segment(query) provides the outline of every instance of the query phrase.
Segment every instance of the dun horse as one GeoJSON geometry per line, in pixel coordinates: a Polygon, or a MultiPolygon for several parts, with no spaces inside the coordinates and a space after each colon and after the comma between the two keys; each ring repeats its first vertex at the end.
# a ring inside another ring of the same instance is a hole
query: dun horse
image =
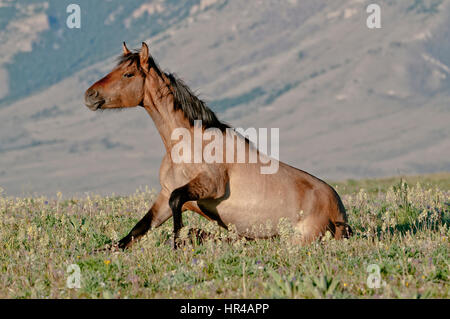
{"type": "MultiPolygon", "coordinates": [[[[176,250],[180,230],[183,226],[182,212],[189,210],[196,212],[206,218],[215,221],[224,228],[234,224],[239,235],[248,238],[268,238],[278,235],[278,223],[283,218],[289,220],[300,233],[301,245],[322,237],[328,230],[336,239],[347,238],[353,233],[348,225],[345,209],[339,196],[334,189],[323,181],[305,172],[280,162],[276,174],[261,174],[262,161],[248,162],[251,152],[260,153],[244,137],[237,135],[237,139],[245,139],[246,151],[246,163],[241,163],[226,161],[191,163],[173,161],[172,150],[178,140],[171,140],[172,132],[179,127],[194,132],[194,120],[202,120],[202,130],[212,129],[224,137],[229,126],[218,120],[214,112],[201,100],[191,92],[187,85],[173,74],[163,72],[150,54],[147,44],[143,43],[140,51],[130,52],[124,42],[123,51],[118,64],[110,73],[90,87],[85,94],[85,104],[91,111],[142,106],[153,120],[164,144],[166,152],[160,168],[160,178],[161,190],[149,211],[117,245],[122,249],[127,248],[146,234],[149,229],[158,227],[173,216],[174,247],[176,250]]],[[[224,150],[235,145],[225,138],[224,150]]]]}

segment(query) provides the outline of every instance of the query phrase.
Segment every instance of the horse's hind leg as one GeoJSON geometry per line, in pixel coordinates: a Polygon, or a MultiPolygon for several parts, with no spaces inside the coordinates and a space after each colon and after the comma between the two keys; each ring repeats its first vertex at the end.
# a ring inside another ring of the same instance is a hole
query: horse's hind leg
{"type": "Polygon", "coordinates": [[[313,225],[309,225],[311,224],[306,220],[303,220],[298,223],[295,228],[299,235],[295,240],[295,244],[306,245],[319,238],[320,238],[321,234],[320,231],[316,230],[313,225]]]}
{"type": "Polygon", "coordinates": [[[187,210],[192,211],[204,217],[209,220],[213,220],[213,219],[202,211],[198,206],[196,202],[192,201],[188,202],[186,202],[182,207],[182,212],[189,211],[187,210]]]}
{"type": "Polygon", "coordinates": [[[336,231],[335,232],[335,239],[342,239],[346,238],[346,239],[350,238],[353,234],[353,230],[352,229],[347,223],[343,222],[336,222],[334,223],[336,231]]]}
{"type": "Polygon", "coordinates": [[[324,234],[329,231],[334,238],[337,239],[349,238],[353,234],[352,230],[349,225],[343,222],[333,222],[324,218],[315,218],[311,216],[303,220],[299,221],[295,228],[299,232],[300,236],[300,244],[306,245],[316,240],[321,239],[324,234]]]}
{"type": "Polygon", "coordinates": [[[330,223],[328,219],[323,216],[315,216],[311,215],[301,220],[295,225],[295,229],[299,234],[299,244],[306,245],[316,240],[320,240],[324,234],[329,230],[334,235],[334,229],[330,223]]]}
{"type": "MultiPolygon", "coordinates": [[[[213,234],[212,234],[201,229],[195,228],[191,228],[190,227],[188,236],[192,244],[198,243],[201,244],[206,240],[214,237],[213,234]]],[[[202,211],[198,206],[196,202],[190,201],[191,202],[186,202],[182,207],[182,212],[189,211],[187,210],[192,211],[202,216],[211,221],[213,220],[213,219],[202,211]]]]}

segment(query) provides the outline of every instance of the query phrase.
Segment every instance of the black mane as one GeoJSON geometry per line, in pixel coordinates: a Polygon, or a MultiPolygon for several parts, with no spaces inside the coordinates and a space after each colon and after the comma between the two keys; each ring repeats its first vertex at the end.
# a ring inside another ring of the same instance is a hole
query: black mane
{"type": "MultiPolygon", "coordinates": [[[[167,73],[162,71],[151,55],[148,60],[149,68],[153,68],[160,76],[164,73],[166,77],[170,80],[172,92],[174,96],[174,106],[175,110],[181,110],[192,126],[195,120],[201,120],[204,128],[217,128],[224,132],[230,126],[220,121],[212,110],[207,106],[205,102],[198,98],[182,80],[172,73],[167,73]]],[[[126,63],[129,65],[135,63],[140,70],[141,68],[139,53],[135,51],[135,52],[120,56],[118,60],[119,65],[126,63]]]]}

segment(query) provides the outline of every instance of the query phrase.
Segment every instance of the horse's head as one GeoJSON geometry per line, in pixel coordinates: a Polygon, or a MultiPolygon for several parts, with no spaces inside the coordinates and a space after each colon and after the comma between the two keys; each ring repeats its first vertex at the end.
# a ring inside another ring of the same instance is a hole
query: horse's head
{"type": "Polygon", "coordinates": [[[133,53],[128,50],[125,43],[123,43],[123,53],[118,64],[110,73],[90,87],[85,94],[85,103],[88,108],[92,110],[134,107],[142,103],[144,96],[144,92],[145,74],[148,69],[148,64],[149,52],[148,47],[144,42],[139,53],[133,53]]]}

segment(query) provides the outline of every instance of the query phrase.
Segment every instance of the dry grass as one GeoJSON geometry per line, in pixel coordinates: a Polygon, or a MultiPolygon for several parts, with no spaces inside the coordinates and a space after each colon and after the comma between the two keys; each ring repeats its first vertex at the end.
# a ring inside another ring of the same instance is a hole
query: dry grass
{"type": "MultiPolygon", "coordinates": [[[[149,234],[129,251],[116,253],[106,252],[91,254],[93,250],[125,235],[139,218],[147,211],[155,195],[147,189],[126,197],[106,197],[94,196],[76,199],[63,200],[59,193],[57,199],[37,198],[13,198],[0,195],[0,298],[137,298],[389,298],[449,298],[449,198],[450,173],[436,179],[428,176],[410,179],[414,184],[394,180],[356,181],[339,184],[338,191],[341,193],[356,235],[349,240],[339,241],[325,239],[305,247],[298,247],[285,240],[285,236],[271,240],[220,242],[209,241],[201,245],[187,246],[175,252],[165,243],[171,236],[171,221],[149,234]],[[72,290],[67,287],[68,267],[71,263],[79,265],[81,272],[81,288],[72,290]],[[376,263],[380,267],[381,288],[369,288],[367,266],[376,263]],[[364,191],[367,186],[374,188],[364,191]],[[416,181],[424,181],[422,186],[416,181]]],[[[215,232],[217,237],[234,237],[233,231],[229,233],[191,213],[185,213],[185,224],[215,232]]],[[[289,234],[289,226],[283,226],[282,233],[289,234]]]]}

